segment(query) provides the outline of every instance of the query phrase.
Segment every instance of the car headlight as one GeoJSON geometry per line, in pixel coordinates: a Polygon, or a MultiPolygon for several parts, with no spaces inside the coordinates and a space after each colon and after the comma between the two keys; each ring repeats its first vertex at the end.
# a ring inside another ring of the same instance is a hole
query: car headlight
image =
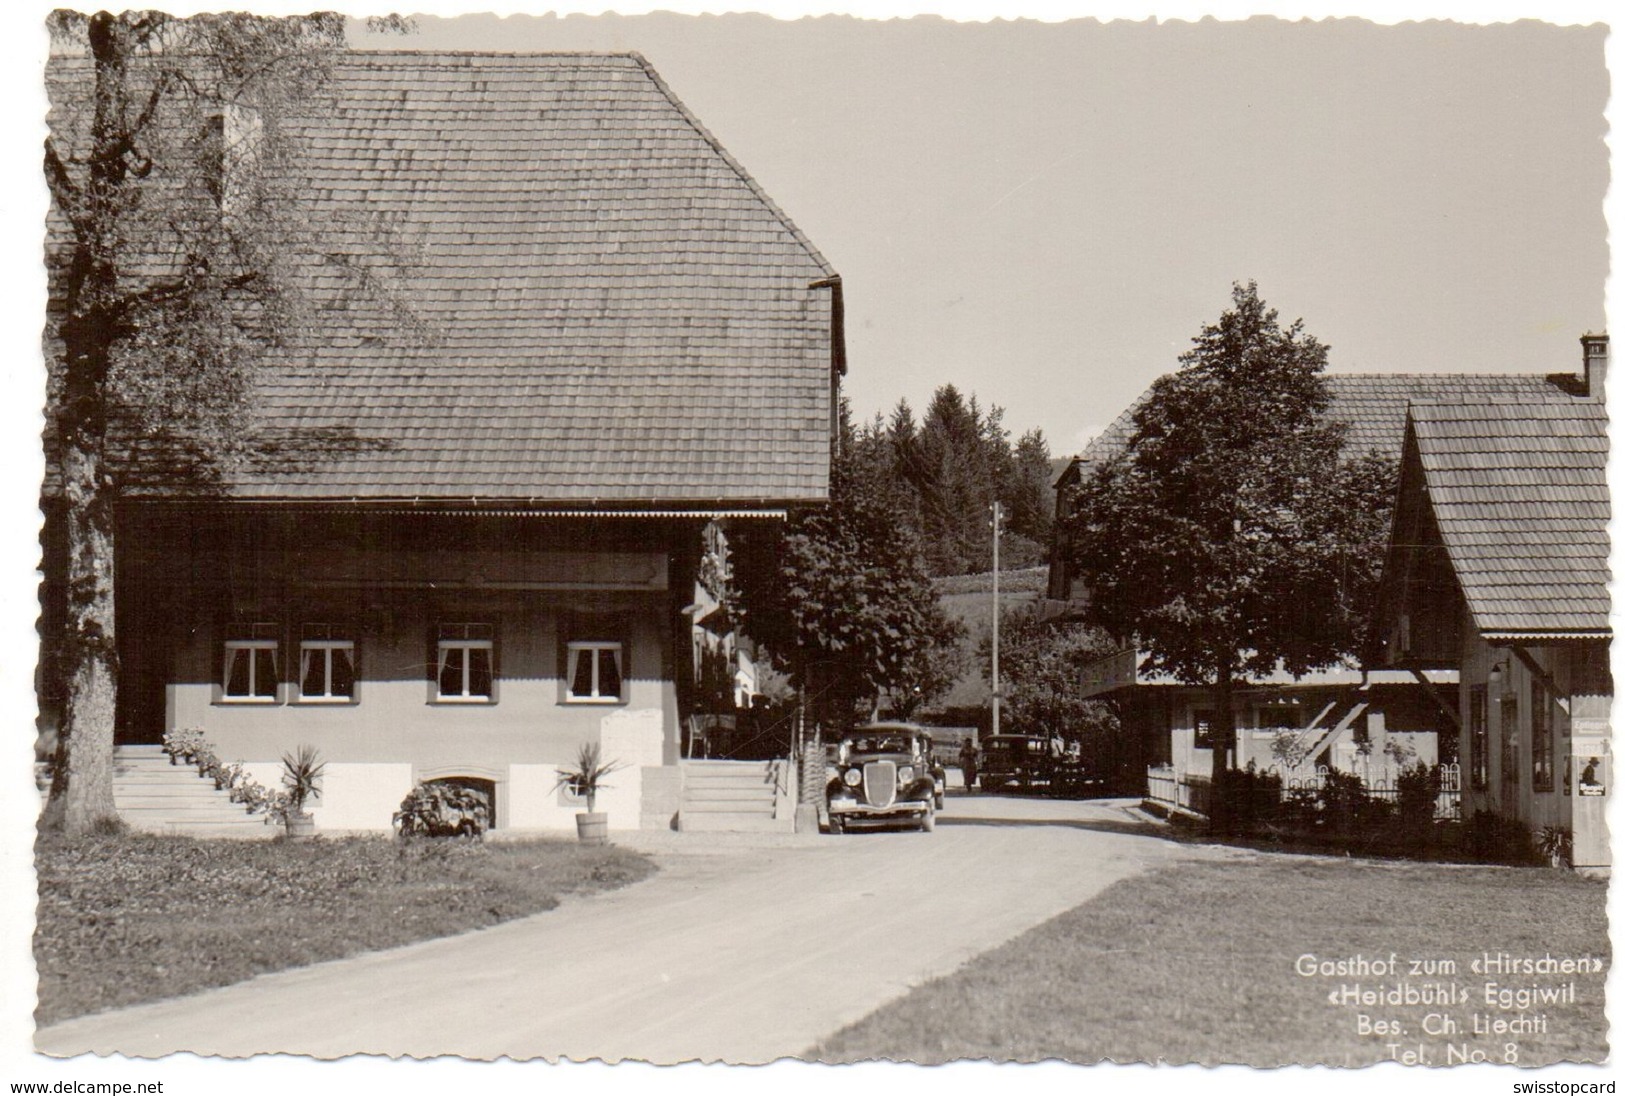
{"type": "Polygon", "coordinates": [[[898,771],[898,777],[899,783],[906,784],[910,782],[914,779],[915,772],[912,766],[904,765],[898,771]]]}
{"type": "Polygon", "coordinates": [[[842,778],[845,784],[851,787],[857,787],[861,781],[861,773],[856,769],[849,769],[844,773],[842,778]]]}

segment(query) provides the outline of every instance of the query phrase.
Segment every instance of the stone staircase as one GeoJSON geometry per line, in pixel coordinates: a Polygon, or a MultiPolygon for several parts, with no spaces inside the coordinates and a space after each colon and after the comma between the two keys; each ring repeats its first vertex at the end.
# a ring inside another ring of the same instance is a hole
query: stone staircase
{"type": "Polygon", "coordinates": [[[281,833],[280,827],[265,825],[263,815],[250,816],[242,805],[231,802],[228,792],[216,789],[212,781],[199,775],[194,765],[172,765],[160,746],[117,746],[114,758],[114,801],[121,817],[133,830],[182,836],[268,838],[281,833]]]}
{"type": "Polygon", "coordinates": [[[683,787],[678,819],[678,830],[688,832],[794,832],[794,790],[787,778],[787,760],[771,761],[686,761],[682,763],[683,787]]]}

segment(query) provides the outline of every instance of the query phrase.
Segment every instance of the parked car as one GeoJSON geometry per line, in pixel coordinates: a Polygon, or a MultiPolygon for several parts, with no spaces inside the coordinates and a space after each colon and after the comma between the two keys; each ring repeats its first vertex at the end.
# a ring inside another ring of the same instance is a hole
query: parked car
{"type": "Polygon", "coordinates": [[[937,754],[933,739],[928,734],[924,736],[924,751],[934,783],[934,806],[938,811],[943,808],[946,795],[947,782],[946,777],[946,767],[937,754]]]}
{"type": "Polygon", "coordinates": [[[927,833],[934,829],[940,785],[928,735],[911,724],[873,724],[856,728],[836,746],[834,761],[829,765],[826,789],[830,831],[838,834],[855,827],[911,823],[927,833]]]}
{"type": "Polygon", "coordinates": [[[1003,734],[983,739],[978,784],[983,791],[997,791],[1009,788],[1025,791],[1040,790],[1052,796],[1083,797],[1098,793],[1101,781],[1074,752],[1064,751],[1057,757],[1055,740],[1042,735],[1003,734]]]}
{"type": "Polygon", "coordinates": [[[984,737],[981,744],[982,753],[978,775],[979,788],[984,792],[999,791],[1011,786],[1027,791],[1037,785],[1048,786],[1050,770],[1050,745],[1048,739],[1041,735],[1001,734],[984,737]]]}

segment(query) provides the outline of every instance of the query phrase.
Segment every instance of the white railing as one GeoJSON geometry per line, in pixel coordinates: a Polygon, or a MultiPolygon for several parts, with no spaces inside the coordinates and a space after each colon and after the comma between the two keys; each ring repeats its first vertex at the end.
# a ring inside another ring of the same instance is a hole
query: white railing
{"type": "MultiPolygon", "coordinates": [[[[1206,815],[1209,809],[1211,792],[1211,778],[1197,774],[1181,773],[1168,766],[1158,766],[1147,769],[1147,798],[1155,802],[1206,815]]],[[[1327,765],[1289,767],[1273,766],[1267,770],[1280,778],[1283,800],[1295,792],[1319,793],[1326,783],[1329,771],[1327,765]]],[[[1434,814],[1436,820],[1459,820],[1461,816],[1461,770],[1459,764],[1451,763],[1438,766],[1440,780],[1434,814]]],[[[1397,804],[1399,799],[1398,770],[1384,767],[1358,773],[1367,796],[1397,804]]]]}
{"type": "Polygon", "coordinates": [[[1206,816],[1211,810],[1211,782],[1208,778],[1199,774],[1178,773],[1169,766],[1149,768],[1147,773],[1148,789],[1147,798],[1160,803],[1206,816]]]}

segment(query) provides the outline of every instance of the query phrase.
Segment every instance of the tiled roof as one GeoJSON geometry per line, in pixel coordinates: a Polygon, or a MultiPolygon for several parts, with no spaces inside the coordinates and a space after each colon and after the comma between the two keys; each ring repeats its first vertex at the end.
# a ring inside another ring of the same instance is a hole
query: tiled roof
{"type": "MultiPolygon", "coordinates": [[[[1324,373],[1332,398],[1330,416],[1349,425],[1344,455],[1351,456],[1372,452],[1395,459],[1399,458],[1404,437],[1407,403],[1417,400],[1480,398],[1519,401],[1544,399],[1576,380],[1572,375],[1502,374],[1474,374],[1324,373]]],[[[1079,461],[1085,465],[1106,461],[1126,449],[1134,430],[1134,415],[1149,398],[1152,390],[1148,388],[1079,454],[1079,461]]]]}
{"type": "Polygon", "coordinates": [[[317,206],[351,208],[395,223],[402,237],[422,242],[405,296],[433,341],[415,348],[352,324],[322,332],[302,358],[277,363],[263,386],[264,427],[272,439],[315,439],[320,459],[261,461],[234,475],[230,491],[239,497],[480,499],[613,504],[819,500],[827,494],[831,382],[831,291],[809,285],[833,275],[826,261],[637,55],[355,53],[338,63],[333,108],[299,126],[308,151],[308,196],[317,206]]]}
{"type": "Polygon", "coordinates": [[[1599,402],[1552,394],[1541,400],[1418,402],[1411,406],[1410,417],[1427,494],[1454,571],[1478,629],[1488,636],[1514,637],[1557,633],[1608,634],[1608,565],[1610,504],[1605,475],[1608,445],[1605,409],[1599,402]]]}

